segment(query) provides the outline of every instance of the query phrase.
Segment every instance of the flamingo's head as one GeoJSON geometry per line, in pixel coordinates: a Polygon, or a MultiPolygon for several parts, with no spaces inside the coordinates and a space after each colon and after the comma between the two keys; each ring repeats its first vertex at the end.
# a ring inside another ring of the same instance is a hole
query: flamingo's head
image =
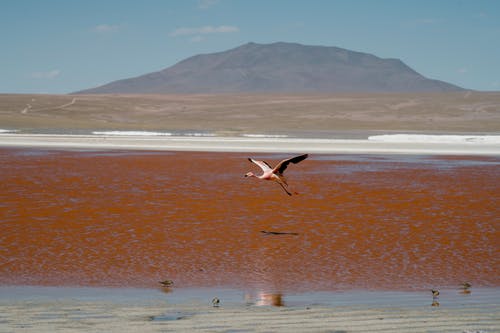
{"type": "Polygon", "coordinates": [[[244,177],[255,177],[255,174],[253,172],[249,172],[245,174],[244,177]]]}

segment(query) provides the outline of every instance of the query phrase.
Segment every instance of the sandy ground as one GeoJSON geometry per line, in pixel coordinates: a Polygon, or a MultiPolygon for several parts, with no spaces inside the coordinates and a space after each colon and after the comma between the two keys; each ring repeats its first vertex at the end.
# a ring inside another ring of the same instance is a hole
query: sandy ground
{"type": "Polygon", "coordinates": [[[293,133],[316,132],[328,133],[332,131],[385,131],[448,132],[498,132],[500,128],[500,93],[469,92],[458,93],[426,94],[306,94],[281,95],[273,94],[246,95],[242,94],[200,95],[28,95],[0,94],[0,128],[15,129],[31,133],[53,133],[58,131],[107,130],[153,130],[170,131],[183,130],[215,132],[219,135],[238,135],[244,133],[293,133]]]}
{"type": "Polygon", "coordinates": [[[451,290],[442,292],[439,306],[433,305],[430,296],[423,292],[392,293],[386,292],[329,293],[316,303],[299,298],[294,304],[282,306],[259,306],[253,302],[246,303],[235,299],[234,293],[222,291],[220,307],[213,307],[210,300],[215,291],[192,291],[168,294],[147,290],[72,288],[48,288],[26,287],[26,291],[18,291],[24,287],[2,287],[4,295],[0,301],[0,332],[214,332],[427,332],[500,332],[500,304],[493,299],[499,294],[494,290],[480,290],[476,298],[473,294],[462,296],[451,290]]]}

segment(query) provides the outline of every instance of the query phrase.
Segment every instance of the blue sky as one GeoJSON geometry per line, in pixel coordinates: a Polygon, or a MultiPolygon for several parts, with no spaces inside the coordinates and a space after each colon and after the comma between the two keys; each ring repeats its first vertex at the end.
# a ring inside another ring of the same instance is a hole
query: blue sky
{"type": "Polygon", "coordinates": [[[224,51],[248,42],[267,43],[282,41],[312,45],[335,46],[373,54],[383,58],[398,58],[424,76],[449,82],[466,88],[480,90],[500,90],[500,1],[494,0],[323,0],[300,1],[288,0],[146,0],[139,1],[113,0],[0,0],[0,93],[67,93],[163,69],[196,54],[224,51]]]}

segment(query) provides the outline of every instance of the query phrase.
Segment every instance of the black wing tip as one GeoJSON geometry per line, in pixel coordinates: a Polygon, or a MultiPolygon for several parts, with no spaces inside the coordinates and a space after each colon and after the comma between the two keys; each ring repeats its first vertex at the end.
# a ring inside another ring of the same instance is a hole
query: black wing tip
{"type": "Polygon", "coordinates": [[[304,154],[296,156],[289,160],[291,161],[291,162],[295,164],[300,162],[306,159],[309,155],[310,154],[304,154]]]}

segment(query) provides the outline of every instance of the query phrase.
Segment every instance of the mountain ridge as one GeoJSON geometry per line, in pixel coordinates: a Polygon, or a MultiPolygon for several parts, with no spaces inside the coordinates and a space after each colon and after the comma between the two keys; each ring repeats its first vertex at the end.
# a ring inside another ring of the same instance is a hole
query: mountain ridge
{"type": "Polygon", "coordinates": [[[461,87],[442,81],[427,78],[415,71],[399,59],[390,58],[384,59],[368,53],[353,51],[333,46],[320,46],[304,45],[296,43],[278,42],[270,44],[259,44],[250,42],[229,50],[213,53],[195,55],[182,60],[170,67],[135,77],[118,80],[101,86],[76,92],[78,94],[126,93],[130,94],[149,93],[260,93],[265,92],[288,93],[310,92],[315,93],[355,92],[434,92],[463,91],[461,87]]]}

